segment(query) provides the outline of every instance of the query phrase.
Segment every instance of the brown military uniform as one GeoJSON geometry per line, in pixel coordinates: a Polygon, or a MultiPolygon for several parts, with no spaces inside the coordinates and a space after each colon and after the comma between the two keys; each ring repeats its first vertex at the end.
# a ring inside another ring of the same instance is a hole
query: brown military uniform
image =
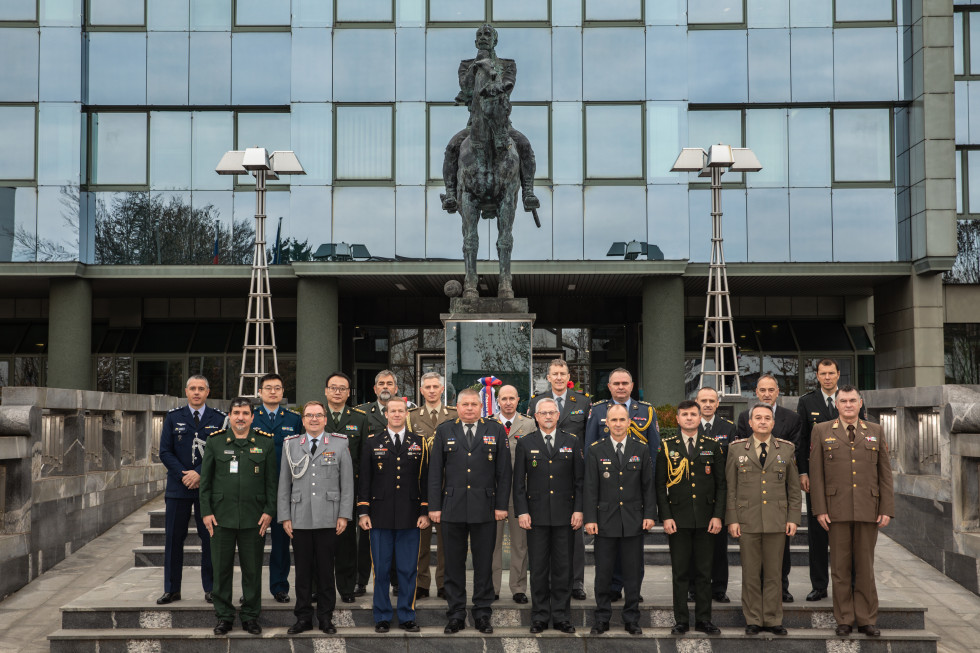
{"type": "Polygon", "coordinates": [[[853,425],[854,436],[849,438],[849,426],[839,419],[815,425],[812,431],[810,462],[811,501],[815,515],[828,514],[831,522],[829,531],[831,576],[833,581],[833,601],[835,617],[839,625],[876,625],[878,604],[873,565],[878,528],[876,521],[880,515],[894,516],[894,494],[890,461],[880,425],[859,420],[853,425]],[[852,566],[854,574],[854,585],[852,590],[852,566]]]}
{"type": "Polygon", "coordinates": [[[742,573],[742,606],[746,624],[767,627],[782,625],[781,572],[787,522],[800,524],[802,496],[795,456],[795,448],[791,442],[772,437],[768,438],[765,465],[760,464],[758,441],[754,437],[733,441],[729,447],[726,468],[727,492],[725,524],[739,523],[741,529],[740,546],[742,573]]]}
{"type": "MultiPolygon", "coordinates": [[[[426,460],[434,436],[436,427],[446,421],[455,420],[457,416],[457,412],[454,406],[441,405],[434,419],[425,403],[409,410],[407,418],[407,429],[423,437],[426,445],[426,460]]],[[[417,580],[416,588],[428,590],[430,585],[430,566],[432,525],[420,531],[420,538],[417,580]]],[[[442,529],[437,527],[437,556],[436,585],[438,589],[443,589],[445,564],[444,560],[443,547],[442,529]]]]}

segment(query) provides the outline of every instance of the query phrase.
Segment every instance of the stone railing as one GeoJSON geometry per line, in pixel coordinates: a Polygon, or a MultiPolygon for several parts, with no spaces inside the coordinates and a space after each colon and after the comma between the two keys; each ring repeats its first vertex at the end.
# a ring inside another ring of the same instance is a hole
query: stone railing
{"type": "Polygon", "coordinates": [[[941,386],[870,391],[863,393],[870,419],[882,424],[892,463],[896,500],[896,517],[884,532],[915,554],[975,593],[980,593],[978,566],[980,559],[980,386],[946,385],[941,386]]]}
{"type": "MultiPolygon", "coordinates": [[[[31,387],[4,387],[0,404],[0,599],[18,589],[163,491],[166,473],[159,459],[159,438],[166,411],[185,404],[186,400],[171,397],[106,393],[31,387]]],[[[217,407],[228,402],[208,402],[217,407]]]]}

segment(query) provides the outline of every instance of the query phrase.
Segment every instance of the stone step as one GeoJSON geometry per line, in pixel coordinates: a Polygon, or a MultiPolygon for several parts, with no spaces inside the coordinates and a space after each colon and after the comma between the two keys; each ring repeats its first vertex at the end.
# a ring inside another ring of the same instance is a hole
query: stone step
{"type": "Polygon", "coordinates": [[[770,652],[830,650],[853,651],[901,651],[909,653],[933,653],[937,651],[939,637],[922,631],[883,630],[880,638],[872,640],[860,634],[838,639],[830,629],[791,630],[786,637],[775,637],[768,633],[748,638],[741,628],[724,628],[721,635],[709,637],[696,633],[679,638],[669,635],[669,628],[646,628],[642,636],[629,636],[617,622],[611,631],[601,636],[590,636],[585,626],[572,636],[551,631],[532,637],[524,627],[496,627],[493,635],[483,635],[470,627],[454,635],[444,635],[441,627],[424,628],[419,634],[406,634],[397,629],[386,635],[377,635],[371,627],[345,627],[334,619],[339,630],[338,635],[326,636],[317,630],[294,636],[287,635],[285,627],[266,628],[258,638],[243,632],[238,625],[227,637],[214,637],[210,627],[178,629],[59,630],[48,636],[51,653],[108,653],[138,651],[152,651],[156,653],[212,653],[216,650],[255,653],[295,653],[299,651],[389,650],[457,653],[462,650],[507,651],[534,651],[564,653],[610,650],[648,651],[710,651],[714,653],[743,653],[748,650],[770,652]]]}
{"type": "MultiPolygon", "coordinates": [[[[135,567],[164,567],[164,546],[142,546],[134,549],[135,567]]],[[[670,566],[670,553],[667,545],[651,544],[644,544],[644,565],[670,566]]],[[[791,566],[808,566],[808,551],[806,545],[790,545],[791,566]]],[[[199,566],[201,562],[201,545],[184,545],[184,566],[199,566]]],[[[729,565],[740,565],[740,555],[738,545],[728,545],[728,557],[729,565]]],[[[585,547],[585,565],[594,565],[594,546],[588,543],[585,547]]],[[[436,548],[433,544],[431,550],[430,565],[437,565],[436,548]]],[[[263,564],[268,564],[271,545],[267,544],[264,551],[263,564]]]]}

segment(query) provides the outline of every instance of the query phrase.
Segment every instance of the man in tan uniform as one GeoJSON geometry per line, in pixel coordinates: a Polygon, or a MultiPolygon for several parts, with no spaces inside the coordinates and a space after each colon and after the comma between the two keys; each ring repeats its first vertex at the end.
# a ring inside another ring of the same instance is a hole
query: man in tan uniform
{"type": "MultiPolygon", "coordinates": [[[[421,377],[420,392],[423,402],[408,412],[407,423],[408,430],[424,438],[426,445],[426,461],[436,427],[446,421],[456,420],[457,414],[456,408],[442,404],[444,388],[443,376],[436,372],[427,372],[421,377]]],[[[430,566],[432,525],[420,530],[420,537],[417,579],[415,594],[416,600],[430,597],[430,566]]],[[[445,598],[444,587],[444,563],[442,529],[437,528],[437,559],[436,580],[437,594],[439,598],[445,598]]]]}
{"type": "Polygon", "coordinates": [[[729,449],[726,467],[727,490],[726,517],[730,535],[739,539],[742,571],[742,604],[746,625],[745,634],[754,635],[765,629],[777,635],[786,635],[787,631],[782,624],[781,570],[785,538],[794,535],[801,518],[802,496],[793,443],[770,436],[774,423],[772,408],[766,404],[759,404],[750,409],[747,423],[752,432],[750,437],[732,442],[729,449]]]}
{"type": "Polygon", "coordinates": [[[857,389],[847,384],[839,389],[836,402],[839,418],[813,426],[810,457],[811,503],[818,522],[829,534],[831,575],[833,582],[833,603],[838,635],[847,637],[856,623],[860,632],[872,637],[880,636],[880,631],[876,625],[878,604],[874,573],[874,552],[878,529],[887,526],[894,513],[894,491],[889,457],[880,425],[863,421],[858,416],[864,403],[857,389]]]}

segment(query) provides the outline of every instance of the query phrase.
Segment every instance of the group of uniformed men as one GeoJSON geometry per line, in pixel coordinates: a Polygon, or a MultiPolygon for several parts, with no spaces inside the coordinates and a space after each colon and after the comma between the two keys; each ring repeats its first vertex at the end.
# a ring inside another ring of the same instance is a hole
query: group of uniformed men
{"type": "Polygon", "coordinates": [[[789,541],[801,519],[801,488],[808,496],[812,601],[826,597],[828,533],[837,635],[849,635],[853,626],[869,636],[878,636],[873,554],[878,528],[886,526],[893,511],[891,472],[880,426],[865,421],[860,393],[851,386],[837,387],[839,368],[827,358],[816,367],[820,389],[802,396],[796,413],[776,406],[778,383],[767,373],[756,384],[758,404],[739,416],[738,426],[717,415],[718,393],[707,387],[677,406],[678,433],[661,441],[654,407],[632,398],[633,380],[627,369],[615,369],[608,378],[611,400],[596,402],[570,388],[567,363],[557,358],[548,366],[549,391],[531,397],[527,416],[517,413],[518,391],[508,384],[498,390],[499,413],[484,419],[478,391],[459,391],[455,408],[442,403],[445,382],[438,373],[423,374],[420,391],[425,403],[411,408],[397,393],[395,374],[385,369],[375,379],[376,402],[348,408],[351,380],[339,371],[327,377],[324,402],[308,401],[300,414],[282,408],[283,380],[274,373],[260,379],[261,407],[236,397],[228,416],[204,405],[209,391],[206,378],[192,375],[186,386],[188,405],[167,414],[159,454],[167,469],[165,591],[158,604],[180,600],[183,543],[192,511],[202,543],[202,584],[218,618],[215,635],[231,631],[236,611],[232,601],[233,560],[237,546],[242,576],[241,618],[243,630],[258,635],[262,559],[266,531],[271,529],[270,590],[276,602],[289,602],[290,540],[296,564],[296,622],[287,632],[294,635],[313,628],[314,601],[319,629],[332,635],[336,588],[345,603],[365,593],[372,565],[375,572],[373,606],[376,632],[388,632],[396,611],[399,628],[416,633],[415,600],[429,597],[431,524],[438,524],[437,594],[448,602],[446,634],[466,628],[466,550],[473,555],[472,617],[480,633],[492,633],[491,606],[500,594],[503,522],[508,520],[511,540],[510,588],[517,603],[526,603],[529,570],[533,635],[550,627],[571,634],[570,599],[584,600],[584,533],[594,536],[596,606],[591,634],[608,631],[612,602],[626,595],[621,617],[629,634],[641,634],[639,603],[643,571],[643,539],[659,511],[672,559],[674,635],[690,630],[689,600],[695,602],[695,629],[711,635],[721,632],[711,621],[711,601],[728,602],[727,533],[740,541],[743,611],[748,635],[765,630],[783,636],[782,602],[794,600],[787,590],[789,541]],[[397,610],[390,605],[389,586],[398,597],[397,610]]]}

